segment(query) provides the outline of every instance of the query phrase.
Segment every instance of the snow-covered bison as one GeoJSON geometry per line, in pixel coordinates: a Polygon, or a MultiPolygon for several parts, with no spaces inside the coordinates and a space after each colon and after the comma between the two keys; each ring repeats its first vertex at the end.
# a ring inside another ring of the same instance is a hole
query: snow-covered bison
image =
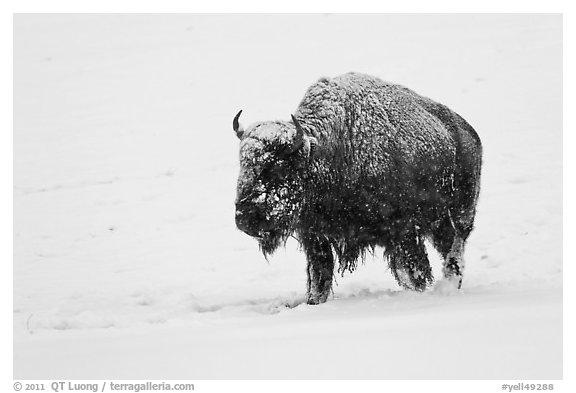
{"type": "Polygon", "coordinates": [[[463,118],[445,106],[403,87],[364,74],[350,73],[331,79],[323,78],[309,88],[290,121],[270,121],[258,122],[245,129],[238,122],[241,110],[233,120],[233,127],[240,141],[240,172],[238,181],[235,218],[237,227],[257,240],[265,256],[271,254],[292,235],[298,239],[307,257],[307,302],[312,305],[325,302],[331,290],[336,258],[341,272],[354,270],[358,261],[377,246],[382,246],[394,277],[405,288],[421,291],[434,281],[423,240],[430,239],[443,258],[443,275],[460,289],[464,267],[463,255],[465,242],[472,230],[480,184],[482,146],[477,133],[463,118]]]}

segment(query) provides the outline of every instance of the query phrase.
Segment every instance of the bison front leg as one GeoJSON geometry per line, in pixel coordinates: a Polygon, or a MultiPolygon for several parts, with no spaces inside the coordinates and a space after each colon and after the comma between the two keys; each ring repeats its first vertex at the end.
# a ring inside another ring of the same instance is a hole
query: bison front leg
{"type": "Polygon", "coordinates": [[[308,304],[320,304],[326,302],[332,287],[334,264],[334,260],[330,244],[327,240],[319,238],[315,236],[305,236],[302,242],[307,259],[307,293],[306,295],[308,304]]]}

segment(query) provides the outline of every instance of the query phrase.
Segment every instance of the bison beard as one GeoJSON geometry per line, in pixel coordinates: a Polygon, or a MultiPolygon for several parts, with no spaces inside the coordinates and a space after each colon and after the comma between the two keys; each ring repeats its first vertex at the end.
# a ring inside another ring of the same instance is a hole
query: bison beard
{"type": "Polygon", "coordinates": [[[279,247],[284,245],[290,235],[290,232],[275,231],[263,232],[262,235],[258,240],[260,249],[266,259],[276,251],[279,247]]]}
{"type": "Polygon", "coordinates": [[[464,119],[448,108],[401,86],[388,83],[366,75],[351,73],[332,79],[322,79],[309,88],[291,121],[258,122],[244,130],[239,123],[240,111],[233,121],[233,127],[240,141],[240,172],[236,205],[236,222],[239,229],[256,238],[265,257],[271,254],[293,234],[300,243],[308,261],[307,300],[309,304],[325,303],[331,290],[335,261],[341,274],[354,271],[359,260],[378,246],[383,247],[393,275],[400,285],[408,289],[422,291],[434,281],[424,244],[425,239],[430,239],[443,258],[443,277],[460,289],[464,267],[464,246],[473,226],[479,192],[482,148],[478,135],[464,119]]]}

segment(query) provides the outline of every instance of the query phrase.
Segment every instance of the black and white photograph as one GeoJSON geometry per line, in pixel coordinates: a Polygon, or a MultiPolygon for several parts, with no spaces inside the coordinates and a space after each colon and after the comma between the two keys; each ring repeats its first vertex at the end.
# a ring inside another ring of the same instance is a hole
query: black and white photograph
{"type": "Polygon", "coordinates": [[[509,14],[267,13],[14,13],[13,22],[13,379],[20,380],[481,380],[561,382],[563,368],[563,14],[509,14]]]}

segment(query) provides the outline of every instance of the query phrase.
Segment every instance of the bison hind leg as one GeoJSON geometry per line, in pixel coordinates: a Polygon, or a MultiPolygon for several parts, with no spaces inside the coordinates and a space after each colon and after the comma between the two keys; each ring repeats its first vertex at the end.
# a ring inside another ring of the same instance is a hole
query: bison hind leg
{"type": "Polygon", "coordinates": [[[400,241],[393,244],[386,251],[386,255],[393,275],[399,285],[407,289],[419,291],[424,291],[428,284],[432,284],[433,280],[433,276],[423,239],[415,232],[403,237],[400,241]]]}
{"type": "Polygon", "coordinates": [[[464,265],[463,253],[464,251],[464,240],[459,236],[455,236],[451,247],[449,251],[444,259],[443,268],[443,273],[445,278],[449,281],[454,282],[454,285],[459,289],[461,288],[463,275],[464,265]]]}
{"type": "Polygon", "coordinates": [[[471,230],[472,226],[469,220],[453,219],[451,214],[447,214],[440,222],[440,224],[434,229],[432,238],[434,246],[439,252],[443,259],[443,275],[446,280],[453,283],[459,289],[461,288],[465,263],[463,256],[464,252],[465,242],[471,230]]]}

